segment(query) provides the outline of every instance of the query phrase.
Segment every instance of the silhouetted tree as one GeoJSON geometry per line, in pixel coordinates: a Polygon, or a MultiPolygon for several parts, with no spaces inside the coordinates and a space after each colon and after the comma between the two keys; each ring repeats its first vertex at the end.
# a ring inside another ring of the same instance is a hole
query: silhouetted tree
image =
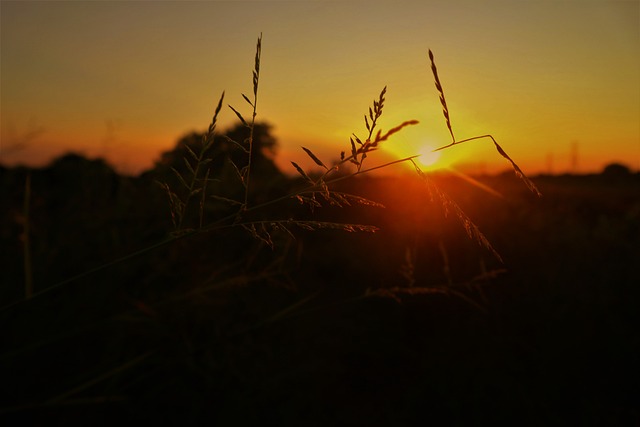
{"type": "MultiPolygon", "coordinates": [[[[222,169],[226,161],[231,160],[240,169],[246,165],[248,160],[248,140],[250,132],[249,128],[240,124],[220,135],[216,135],[214,144],[205,157],[213,159],[209,166],[211,173],[215,174],[222,169]]],[[[264,123],[257,123],[254,128],[253,139],[253,161],[252,167],[255,173],[277,174],[279,171],[272,160],[275,155],[277,147],[277,141],[271,134],[271,125],[264,123]]],[[[186,172],[187,168],[184,162],[183,158],[188,155],[186,145],[197,154],[201,150],[204,132],[191,132],[182,137],[171,151],[162,152],[160,160],[156,164],[156,169],[162,173],[172,167],[181,172],[186,172]]]]}
{"type": "MultiPolygon", "coordinates": [[[[203,179],[207,169],[209,178],[206,194],[211,196],[208,204],[210,209],[225,211],[234,207],[214,196],[236,201],[240,203],[244,201],[245,186],[241,177],[242,170],[248,165],[250,129],[243,125],[238,125],[215,137],[214,142],[203,157],[210,161],[199,170],[198,178],[203,179]]],[[[273,158],[276,152],[277,142],[271,133],[271,125],[264,123],[258,123],[254,125],[249,197],[250,203],[260,203],[282,194],[288,181],[274,163],[273,158]]],[[[180,139],[173,150],[162,153],[161,157],[152,173],[154,179],[166,183],[178,194],[185,189],[176,175],[176,171],[188,182],[194,174],[191,170],[194,161],[187,148],[197,154],[201,152],[204,133],[191,132],[180,139]]],[[[191,200],[194,204],[198,200],[191,200]]]]}
{"type": "Polygon", "coordinates": [[[623,178],[627,177],[631,175],[630,169],[626,166],[622,164],[618,163],[612,163],[608,165],[603,169],[602,175],[609,178],[623,178]]]}

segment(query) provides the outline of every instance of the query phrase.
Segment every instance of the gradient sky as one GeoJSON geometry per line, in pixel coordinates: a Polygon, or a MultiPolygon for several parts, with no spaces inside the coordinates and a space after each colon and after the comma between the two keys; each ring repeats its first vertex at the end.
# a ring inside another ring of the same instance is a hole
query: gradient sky
{"type": "MultiPolygon", "coordinates": [[[[240,93],[250,94],[256,38],[263,32],[263,46],[258,118],[272,123],[280,145],[278,164],[307,158],[299,147],[304,145],[328,162],[348,147],[350,133],[365,137],[363,115],[385,85],[389,86],[381,127],[386,130],[405,120],[416,119],[421,122],[388,141],[380,160],[413,154],[450,142],[429,67],[427,49],[433,49],[451,113],[453,129],[459,139],[490,133],[527,173],[595,172],[614,161],[640,170],[640,1],[528,0],[364,1],[1,1],[1,130],[0,163],[40,165],[71,149],[91,157],[104,156],[122,172],[135,173],[149,167],[187,131],[205,129],[223,89],[226,101],[250,116],[240,93]]],[[[495,171],[509,168],[488,141],[477,140],[443,151],[439,163],[473,171],[495,171]]],[[[227,108],[221,118],[221,129],[236,123],[235,115],[227,108]]]]}

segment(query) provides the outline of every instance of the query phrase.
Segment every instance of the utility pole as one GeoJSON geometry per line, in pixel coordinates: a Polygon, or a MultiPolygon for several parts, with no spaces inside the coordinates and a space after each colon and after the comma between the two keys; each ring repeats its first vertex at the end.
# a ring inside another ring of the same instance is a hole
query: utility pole
{"type": "Polygon", "coordinates": [[[571,143],[571,173],[576,174],[578,170],[578,143],[579,142],[575,141],[571,143]]]}

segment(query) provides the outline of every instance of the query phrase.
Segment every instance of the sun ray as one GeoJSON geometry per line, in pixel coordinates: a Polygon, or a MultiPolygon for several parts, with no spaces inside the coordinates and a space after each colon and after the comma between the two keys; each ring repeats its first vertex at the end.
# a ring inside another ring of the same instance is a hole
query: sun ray
{"type": "Polygon", "coordinates": [[[471,176],[460,171],[452,167],[447,167],[446,170],[456,176],[466,181],[480,189],[496,197],[501,198],[505,198],[501,193],[489,186],[479,181],[471,176]]]}

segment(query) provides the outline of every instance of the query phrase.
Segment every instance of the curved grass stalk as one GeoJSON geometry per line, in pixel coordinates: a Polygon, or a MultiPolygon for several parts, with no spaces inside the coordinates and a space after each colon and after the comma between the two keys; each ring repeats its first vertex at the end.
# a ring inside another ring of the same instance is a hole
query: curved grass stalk
{"type": "Polygon", "coordinates": [[[445,118],[447,127],[452,137],[452,142],[449,144],[438,148],[432,151],[438,151],[473,140],[485,138],[490,138],[493,142],[499,154],[510,162],[516,174],[534,194],[540,197],[542,194],[535,185],[524,173],[520,168],[507,154],[497,142],[493,136],[488,134],[456,141],[452,128],[449,109],[447,105],[442,85],[439,78],[433,52],[430,50],[428,52],[436,88],[438,90],[441,104],[443,109],[443,114],[445,118]]]}
{"type": "Polygon", "coordinates": [[[497,142],[493,136],[489,134],[483,135],[469,138],[453,142],[447,145],[438,148],[434,150],[434,152],[449,148],[469,141],[481,139],[486,138],[490,138],[499,154],[510,162],[517,176],[522,179],[525,184],[529,189],[531,191],[539,197],[543,196],[537,187],[524,173],[521,169],[511,158],[503,149],[497,142]]]}

